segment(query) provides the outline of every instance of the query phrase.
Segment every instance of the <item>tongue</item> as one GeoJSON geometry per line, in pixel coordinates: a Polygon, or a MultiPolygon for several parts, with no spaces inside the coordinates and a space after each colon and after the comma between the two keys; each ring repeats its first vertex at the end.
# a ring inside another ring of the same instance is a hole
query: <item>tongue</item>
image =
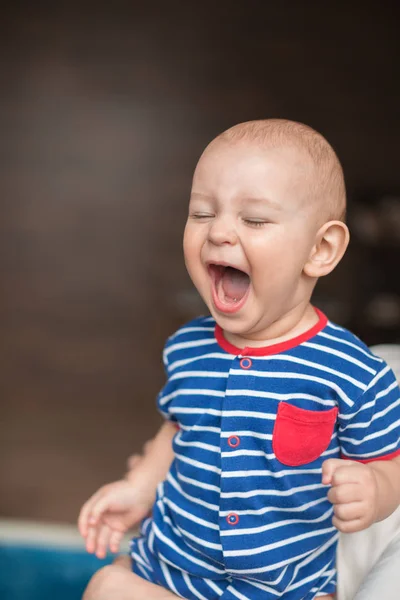
{"type": "Polygon", "coordinates": [[[237,301],[241,300],[244,296],[248,288],[249,284],[249,279],[248,275],[243,272],[238,270],[231,267],[226,267],[223,274],[222,279],[222,287],[225,295],[228,299],[237,301]]]}

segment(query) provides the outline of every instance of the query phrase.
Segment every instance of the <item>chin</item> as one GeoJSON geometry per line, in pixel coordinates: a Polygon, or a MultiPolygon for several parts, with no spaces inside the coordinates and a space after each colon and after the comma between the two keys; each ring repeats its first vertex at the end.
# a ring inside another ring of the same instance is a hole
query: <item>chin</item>
{"type": "Polygon", "coordinates": [[[214,310],[210,312],[214,318],[219,326],[225,331],[232,334],[239,335],[245,337],[253,332],[254,325],[250,323],[243,318],[238,315],[231,316],[221,315],[214,310]]]}

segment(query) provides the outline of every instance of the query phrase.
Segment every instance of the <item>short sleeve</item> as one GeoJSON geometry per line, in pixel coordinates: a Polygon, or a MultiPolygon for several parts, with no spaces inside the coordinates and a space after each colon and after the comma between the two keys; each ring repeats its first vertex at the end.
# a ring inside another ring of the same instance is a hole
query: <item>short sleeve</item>
{"type": "Polygon", "coordinates": [[[391,459],[400,454],[400,389],[393,372],[383,360],[381,366],[361,396],[351,408],[339,413],[339,428],[338,435],[341,448],[342,458],[367,462],[378,460],[391,459]]]}

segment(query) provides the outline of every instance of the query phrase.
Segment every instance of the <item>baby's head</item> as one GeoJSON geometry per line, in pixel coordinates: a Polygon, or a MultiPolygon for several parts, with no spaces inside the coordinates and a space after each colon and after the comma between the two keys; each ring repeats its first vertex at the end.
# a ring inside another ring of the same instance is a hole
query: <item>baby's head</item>
{"type": "Polygon", "coordinates": [[[227,130],[211,142],[202,154],[195,170],[184,241],[185,260],[190,276],[211,312],[223,329],[249,340],[262,340],[270,326],[292,314],[306,309],[318,278],[331,272],[343,256],[348,242],[348,231],[344,222],[346,203],[345,185],[341,165],[333,149],[321,135],[306,125],[279,119],[270,119],[239,124],[227,130]]]}

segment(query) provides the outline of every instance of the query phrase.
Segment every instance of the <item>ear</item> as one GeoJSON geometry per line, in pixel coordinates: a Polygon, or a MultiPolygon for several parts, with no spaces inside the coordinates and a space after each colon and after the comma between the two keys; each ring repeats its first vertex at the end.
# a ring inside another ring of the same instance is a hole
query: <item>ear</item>
{"type": "Polygon", "coordinates": [[[327,275],[335,268],[342,258],[347,248],[349,241],[349,231],[345,223],[338,221],[329,221],[322,226],[317,233],[316,240],[311,252],[308,260],[304,267],[303,271],[308,277],[317,278],[327,275]]]}

